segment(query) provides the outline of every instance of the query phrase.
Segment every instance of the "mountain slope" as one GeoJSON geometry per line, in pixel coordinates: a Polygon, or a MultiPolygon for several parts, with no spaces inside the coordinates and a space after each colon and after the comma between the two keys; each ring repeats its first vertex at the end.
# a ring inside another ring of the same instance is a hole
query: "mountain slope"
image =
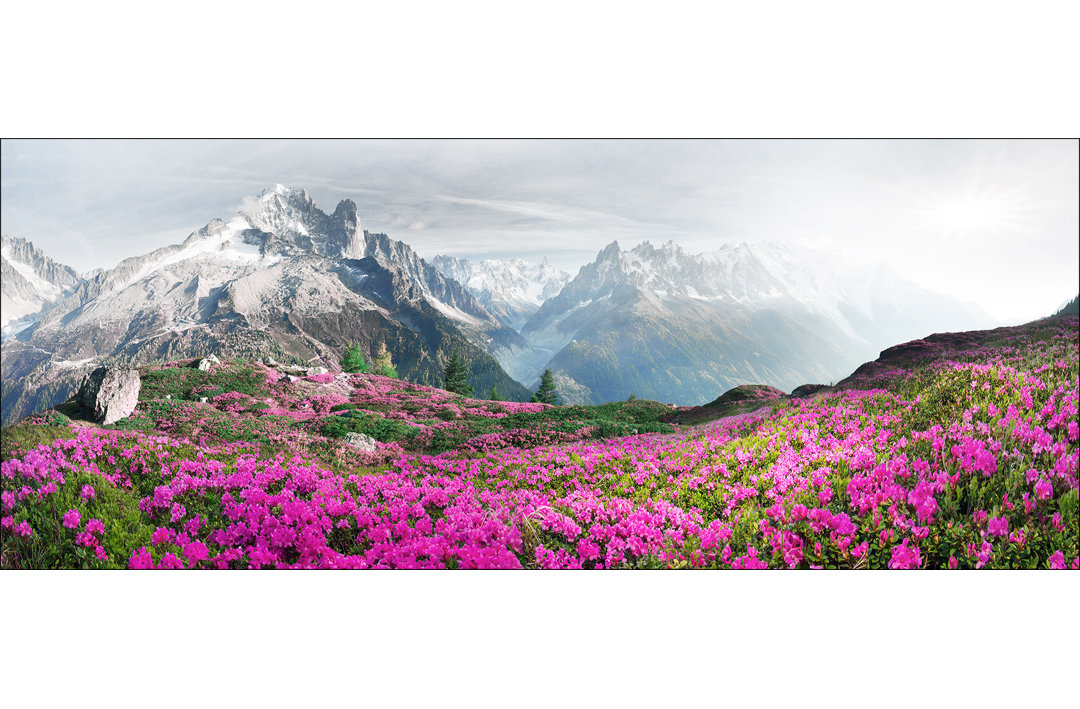
{"type": "Polygon", "coordinates": [[[6,234],[0,235],[0,324],[4,339],[30,326],[46,311],[72,292],[82,282],[77,273],[69,267],[55,262],[29,241],[6,234]]]}
{"type": "Polygon", "coordinates": [[[141,363],[214,353],[248,357],[268,356],[336,368],[339,351],[357,341],[370,355],[384,341],[403,377],[424,384],[440,383],[444,358],[456,347],[471,365],[471,385],[481,393],[496,385],[505,398],[524,399],[528,393],[501,368],[491,352],[505,354],[526,348],[524,339],[492,318],[464,287],[439,273],[403,243],[361,229],[354,202],[344,199],[330,215],[318,210],[306,192],[277,186],[246,202],[242,212],[228,221],[214,220],[181,243],[128,259],[78,286],[74,293],[45,315],[29,335],[4,342],[2,418],[8,422],[66,399],[85,370],[102,359],[141,363]]]}

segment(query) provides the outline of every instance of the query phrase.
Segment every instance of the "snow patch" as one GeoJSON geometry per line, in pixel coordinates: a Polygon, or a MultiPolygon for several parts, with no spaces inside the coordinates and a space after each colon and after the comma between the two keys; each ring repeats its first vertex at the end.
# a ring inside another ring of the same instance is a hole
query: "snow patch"
{"type": "Polygon", "coordinates": [[[485,324],[477,318],[453,306],[447,304],[433,297],[429,296],[425,299],[434,307],[449,318],[475,326],[481,327],[485,324]]]}
{"type": "Polygon", "coordinates": [[[52,363],[53,366],[60,369],[74,369],[82,367],[93,362],[95,358],[91,357],[85,359],[76,361],[62,360],[56,361],[52,363]]]}

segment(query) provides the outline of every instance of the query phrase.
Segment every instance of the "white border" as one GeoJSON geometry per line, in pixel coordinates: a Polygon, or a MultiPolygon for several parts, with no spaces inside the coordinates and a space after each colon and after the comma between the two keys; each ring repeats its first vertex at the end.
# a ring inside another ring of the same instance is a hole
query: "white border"
{"type": "MultiPolygon", "coordinates": [[[[939,137],[1075,137],[1080,131],[1080,98],[1076,86],[1075,3],[911,2],[900,4],[771,2],[721,5],[594,4],[410,3],[357,12],[332,3],[187,3],[159,8],[141,3],[24,3],[5,8],[0,63],[4,68],[2,137],[297,136],[338,137],[500,136],[939,137]]],[[[0,573],[5,705],[179,705],[316,706],[330,702],[489,706],[730,704],[899,706],[913,702],[981,706],[1058,701],[1072,694],[1078,655],[1077,573],[573,574],[498,573],[230,574],[20,573],[0,573]]]]}

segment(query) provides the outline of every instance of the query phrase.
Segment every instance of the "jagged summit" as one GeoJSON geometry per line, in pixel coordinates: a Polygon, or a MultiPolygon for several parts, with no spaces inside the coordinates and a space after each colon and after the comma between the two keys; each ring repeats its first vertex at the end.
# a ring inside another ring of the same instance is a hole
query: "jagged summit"
{"type": "Polygon", "coordinates": [[[486,259],[477,264],[463,258],[441,255],[432,259],[432,264],[444,274],[465,285],[485,309],[505,325],[518,331],[524,323],[544,302],[557,294],[569,279],[569,274],[553,267],[546,258],[537,263],[518,258],[506,260],[486,259]]]}
{"type": "Polygon", "coordinates": [[[83,281],[74,270],[53,260],[28,240],[3,233],[0,237],[0,322],[4,339],[29,327],[54,305],[64,299],[83,281]]]}

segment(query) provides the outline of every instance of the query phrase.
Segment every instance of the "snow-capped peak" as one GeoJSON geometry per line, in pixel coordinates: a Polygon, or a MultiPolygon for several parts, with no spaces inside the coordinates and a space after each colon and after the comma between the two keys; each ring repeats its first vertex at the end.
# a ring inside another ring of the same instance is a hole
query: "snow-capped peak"
{"type": "Polygon", "coordinates": [[[317,212],[314,202],[306,190],[298,188],[293,189],[277,184],[262,191],[253,199],[247,199],[240,211],[240,215],[246,218],[251,226],[267,233],[280,234],[288,233],[307,236],[317,212]]]}
{"type": "Polygon", "coordinates": [[[516,258],[507,260],[487,259],[477,263],[462,258],[440,255],[431,260],[432,265],[445,275],[463,284],[485,308],[504,324],[516,329],[520,328],[528,317],[538,309],[543,302],[557,294],[569,279],[569,274],[553,267],[546,259],[538,263],[516,258]]]}
{"type": "MultiPolygon", "coordinates": [[[[25,321],[28,325],[73,291],[81,281],[74,270],[51,259],[27,240],[4,234],[0,238],[0,269],[2,276],[0,327],[5,328],[4,338],[9,334],[7,327],[25,321]]],[[[10,333],[21,328],[12,327],[10,333]]]]}

